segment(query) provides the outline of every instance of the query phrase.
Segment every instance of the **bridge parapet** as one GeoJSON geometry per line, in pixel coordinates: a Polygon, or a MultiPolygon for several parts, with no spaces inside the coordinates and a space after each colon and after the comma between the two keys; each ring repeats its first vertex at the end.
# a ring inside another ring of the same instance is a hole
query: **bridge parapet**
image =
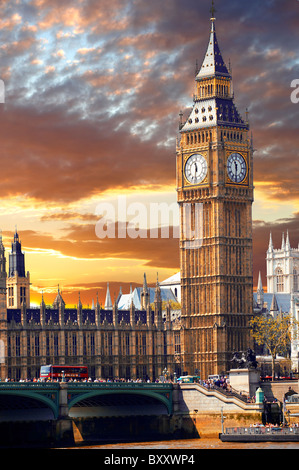
{"type": "Polygon", "coordinates": [[[59,389],[60,385],[60,383],[56,382],[1,382],[0,380],[0,390],[10,390],[8,389],[16,390],[20,389],[27,390],[25,389],[32,390],[55,389],[59,389]]]}

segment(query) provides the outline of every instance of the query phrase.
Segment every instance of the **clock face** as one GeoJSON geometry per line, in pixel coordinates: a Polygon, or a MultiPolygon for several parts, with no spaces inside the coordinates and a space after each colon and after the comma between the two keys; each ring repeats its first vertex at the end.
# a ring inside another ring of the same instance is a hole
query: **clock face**
{"type": "Polygon", "coordinates": [[[237,153],[233,153],[228,157],[227,164],[227,172],[230,179],[232,181],[235,183],[239,183],[243,181],[245,178],[247,172],[247,168],[246,163],[244,158],[241,154],[237,153]]]}
{"type": "Polygon", "coordinates": [[[191,156],[190,156],[187,161],[185,167],[185,175],[188,181],[193,184],[197,184],[202,182],[205,178],[207,174],[207,162],[205,158],[201,155],[199,154],[195,154],[191,156]]]}

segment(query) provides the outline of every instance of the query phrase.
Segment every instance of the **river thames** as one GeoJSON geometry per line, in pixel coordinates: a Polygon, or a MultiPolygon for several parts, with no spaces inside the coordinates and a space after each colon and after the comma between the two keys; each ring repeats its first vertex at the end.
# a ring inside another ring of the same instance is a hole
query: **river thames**
{"type": "Polygon", "coordinates": [[[290,442],[278,443],[269,442],[253,443],[233,443],[223,442],[219,439],[196,439],[159,441],[149,442],[127,443],[122,443],[82,446],[76,448],[79,449],[100,449],[108,451],[117,450],[121,452],[123,450],[130,450],[134,451],[143,450],[150,450],[154,451],[165,450],[175,451],[184,450],[188,451],[188,455],[192,451],[206,450],[209,449],[213,450],[222,449],[246,449],[250,450],[259,449],[267,449],[271,450],[278,449],[294,449],[299,450],[299,443],[290,442]]]}

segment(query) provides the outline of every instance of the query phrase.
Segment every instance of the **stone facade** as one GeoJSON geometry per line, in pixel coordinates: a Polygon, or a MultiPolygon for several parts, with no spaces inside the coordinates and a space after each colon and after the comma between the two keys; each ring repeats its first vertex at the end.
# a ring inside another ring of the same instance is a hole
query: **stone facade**
{"type": "Polygon", "coordinates": [[[137,311],[132,304],[130,310],[118,310],[116,306],[109,310],[101,309],[98,301],[94,309],[84,309],[80,301],[75,309],[65,308],[60,292],[53,307],[47,307],[43,300],[39,309],[27,308],[25,304],[19,309],[6,309],[6,293],[4,289],[0,292],[0,339],[4,348],[4,360],[2,361],[0,378],[22,379],[39,377],[40,367],[47,364],[72,365],[88,365],[90,377],[135,379],[137,378],[154,380],[160,376],[165,368],[171,373],[181,374],[180,364],[177,360],[176,350],[180,347],[180,323],[178,319],[171,321],[171,312],[170,307],[166,309],[165,315],[162,319],[162,304],[157,285],[153,310],[148,304],[147,309],[137,311]]]}
{"type": "Polygon", "coordinates": [[[39,308],[31,308],[25,299],[30,299],[30,288],[26,289],[26,295],[19,306],[20,283],[16,284],[11,298],[13,307],[7,305],[7,297],[12,277],[29,280],[29,274],[24,278],[25,262],[17,232],[14,237],[12,252],[19,255],[12,260],[10,255],[9,277],[7,277],[5,249],[0,238],[0,380],[8,378],[16,380],[38,378],[40,374],[40,367],[47,364],[66,365],[87,365],[91,378],[115,378],[153,380],[161,376],[164,369],[170,374],[181,375],[180,344],[180,315],[173,315],[170,304],[166,299],[171,298],[161,291],[158,279],[155,288],[149,288],[144,275],[140,309],[134,306],[134,295],[128,309],[118,309],[118,298],[112,303],[109,293],[109,302],[105,301],[105,307],[101,308],[98,299],[94,308],[83,308],[79,295],[77,307],[67,309],[58,286],[58,292],[52,306],[46,306],[43,297],[39,308]],[[165,305],[162,312],[162,300],[165,305]],[[151,300],[153,292],[155,297],[151,300]]]}

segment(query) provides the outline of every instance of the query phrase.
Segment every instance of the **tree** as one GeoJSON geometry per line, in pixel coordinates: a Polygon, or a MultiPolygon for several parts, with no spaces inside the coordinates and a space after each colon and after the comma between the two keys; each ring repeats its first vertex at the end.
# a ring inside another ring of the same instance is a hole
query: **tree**
{"type": "Polygon", "coordinates": [[[266,316],[262,315],[263,316],[257,316],[250,321],[253,337],[258,345],[265,345],[267,349],[268,349],[272,359],[272,380],[274,380],[275,366],[275,360],[278,354],[282,355],[286,354],[290,346],[294,323],[294,319],[289,315],[280,315],[276,318],[270,315],[266,316]]]}

